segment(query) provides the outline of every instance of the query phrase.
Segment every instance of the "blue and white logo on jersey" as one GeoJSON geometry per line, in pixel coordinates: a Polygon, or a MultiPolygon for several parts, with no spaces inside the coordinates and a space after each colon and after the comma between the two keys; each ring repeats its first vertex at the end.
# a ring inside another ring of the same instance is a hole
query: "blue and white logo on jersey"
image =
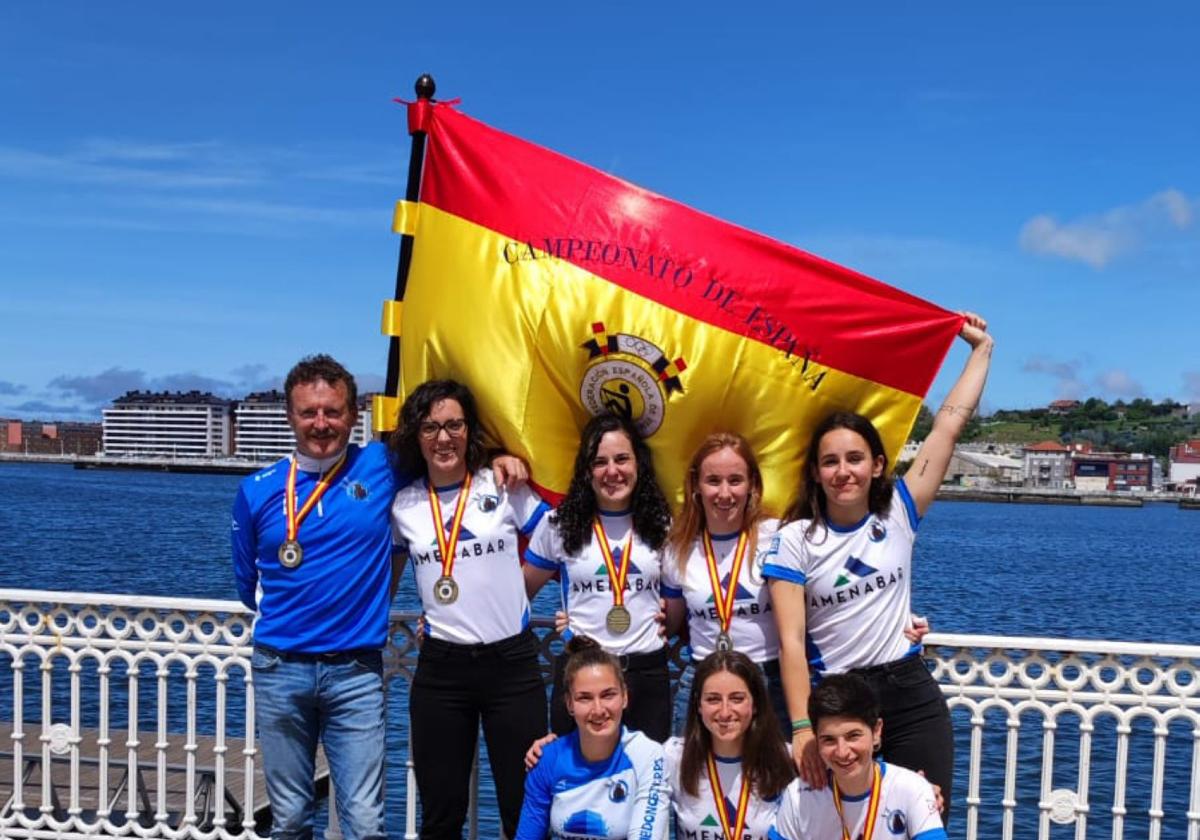
{"type": "Polygon", "coordinates": [[[615,803],[623,802],[628,797],[628,787],[624,781],[616,779],[609,785],[608,796],[609,800],[615,803]]]}
{"type": "Polygon", "coordinates": [[[358,481],[351,481],[344,484],[345,491],[349,497],[357,501],[362,501],[367,499],[370,495],[370,491],[365,485],[358,481]]]}
{"type": "Polygon", "coordinates": [[[908,827],[905,812],[899,809],[893,810],[885,809],[884,814],[885,825],[891,834],[899,836],[907,836],[907,831],[908,827]]]}
{"type": "Polygon", "coordinates": [[[607,824],[599,813],[591,810],[584,810],[572,814],[563,825],[563,832],[570,834],[604,837],[608,836],[607,824]]]}
{"type": "MultiPolygon", "coordinates": [[[[734,597],[735,602],[743,600],[754,600],[755,596],[742,586],[739,580],[736,586],[736,591],[734,597]]],[[[723,592],[728,592],[732,570],[730,570],[720,582],[721,586],[723,592]]],[[[707,600],[708,603],[715,603],[715,596],[710,594],[707,600]]]]}
{"type": "Polygon", "coordinates": [[[839,574],[834,584],[835,587],[839,587],[844,586],[850,583],[855,579],[860,579],[879,573],[877,569],[864,562],[858,558],[850,556],[843,566],[844,572],[839,574]]]}
{"type": "Polygon", "coordinates": [[[887,536],[887,531],[882,522],[876,520],[872,522],[869,531],[869,539],[873,542],[879,543],[887,536]]]}
{"type": "Polygon", "coordinates": [[[489,513],[493,511],[498,507],[499,501],[499,497],[493,494],[478,494],[473,498],[480,511],[484,513],[489,513]]]}

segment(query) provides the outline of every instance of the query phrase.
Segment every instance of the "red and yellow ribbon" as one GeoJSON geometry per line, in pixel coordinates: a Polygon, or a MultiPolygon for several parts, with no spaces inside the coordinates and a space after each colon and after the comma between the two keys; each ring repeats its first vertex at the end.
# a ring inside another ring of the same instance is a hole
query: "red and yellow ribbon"
{"type": "Polygon", "coordinates": [[[729,815],[714,756],[710,751],[707,757],[707,771],[718,817],[724,837],[738,840],[742,838],[746,822],[750,797],[750,783],[743,767],[742,778],[735,819],[731,821],[729,815]]]}
{"type": "Polygon", "coordinates": [[[705,529],[702,535],[703,545],[718,618],[721,626],[721,632],[728,634],[733,615],[733,606],[741,570],[749,541],[747,531],[743,530],[739,535],[736,547],[731,572],[728,592],[723,591],[720,583],[718,563],[709,532],[705,529]]]}
{"type": "Polygon", "coordinates": [[[287,541],[295,541],[301,524],[311,510],[317,503],[331,484],[345,462],[348,454],[348,448],[328,471],[322,475],[312,493],[297,513],[296,480],[298,469],[298,460],[292,457],[285,487],[285,513],[287,528],[287,541]]]}
{"type": "Polygon", "coordinates": [[[440,502],[437,492],[432,485],[427,486],[429,500],[438,547],[441,557],[443,577],[452,577],[452,572],[467,501],[469,497],[472,480],[472,475],[468,472],[460,489],[448,535],[445,531],[440,502]]]}
{"type": "MultiPolygon", "coordinates": [[[[879,763],[873,761],[873,775],[871,789],[862,831],[859,835],[859,840],[871,840],[881,800],[882,775],[879,763]]],[[[832,793],[834,802],[842,827],[843,840],[851,840],[850,831],[846,825],[839,787],[835,779],[832,784],[832,793]]]]}
{"type": "Polygon", "coordinates": [[[593,531],[605,564],[613,593],[613,602],[615,606],[622,606],[624,599],[624,589],[631,561],[634,532],[632,525],[622,552],[620,567],[618,568],[614,559],[611,547],[599,518],[595,518],[593,522],[593,531]]]}

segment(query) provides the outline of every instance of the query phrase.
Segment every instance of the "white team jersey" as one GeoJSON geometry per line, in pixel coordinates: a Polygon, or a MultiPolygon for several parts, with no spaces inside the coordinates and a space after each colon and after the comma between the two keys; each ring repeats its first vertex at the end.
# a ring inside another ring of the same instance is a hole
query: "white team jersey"
{"type": "MultiPolygon", "coordinates": [[[[461,644],[489,643],[519,634],[529,623],[529,603],[526,596],[518,548],[518,533],[529,534],[548,507],[526,486],[511,491],[495,486],[491,468],[480,470],[473,477],[451,575],[459,587],[456,602],[442,605],[433,596],[434,583],[444,574],[425,478],[417,479],[397,493],[391,508],[393,539],[400,550],[408,554],[425,614],[426,633],[429,637],[461,644]]],[[[437,489],[446,536],[454,515],[461,485],[437,489]]]]}
{"type": "MultiPolygon", "coordinates": [[[[672,805],[676,819],[676,840],[719,840],[723,837],[721,824],[706,769],[700,773],[696,798],[683,792],[679,771],[682,758],[683,742],[681,738],[675,737],[668,740],[664,746],[671,789],[672,805]]],[[[769,800],[763,800],[751,791],[743,836],[737,840],[764,840],[775,821],[782,799],[782,793],[769,800]]],[[[716,758],[717,771],[726,801],[725,807],[731,824],[736,820],[736,810],[742,782],[741,761],[716,758]]]]}
{"type": "MultiPolygon", "coordinates": [[[[882,773],[880,804],[872,836],[861,840],[946,840],[947,836],[943,827],[932,787],[923,777],[905,768],[880,761],[882,773]]],[[[769,836],[774,840],[826,840],[842,837],[842,824],[835,807],[830,785],[817,791],[796,778],[784,793],[775,826],[769,836]]],[[[857,840],[864,830],[870,791],[853,799],[842,797],[845,820],[851,836],[857,840]]]]}
{"type": "MultiPolygon", "coordinates": [[[[768,519],[758,525],[756,551],[751,557],[748,550],[737,583],[730,633],[733,648],[759,663],[779,658],[778,632],[763,571],[765,565],[773,562],[780,541],[778,520],[768,519]]],[[[699,661],[714,652],[720,627],[702,539],[698,539],[687,556],[685,572],[681,574],[676,556],[670,552],[664,557],[662,591],[665,598],[681,598],[685,600],[693,661],[699,661]]],[[[737,541],[737,533],[726,537],[712,537],[712,544],[717,561],[722,591],[728,591],[737,541]]]]}
{"type": "Polygon", "coordinates": [[[819,524],[810,538],[805,535],[811,520],[798,520],[782,528],[778,554],[766,564],[764,575],[805,586],[807,645],[810,671],[816,680],[823,673],[837,673],[896,660],[921,650],[902,635],[910,622],[910,580],[912,548],[919,522],[914,502],[902,480],[896,482],[889,513],[881,519],[871,514],[853,527],[842,529],[827,523],[819,524]]]}
{"type": "MultiPolygon", "coordinates": [[[[575,555],[567,556],[557,528],[546,516],[535,530],[526,551],[526,561],[539,568],[559,572],[562,604],[569,617],[568,629],[564,638],[580,633],[596,640],[604,650],[617,655],[654,652],[664,647],[656,617],[659,611],[661,556],[634,535],[629,568],[624,589],[624,605],[630,612],[631,626],[625,633],[614,635],[606,628],[606,617],[613,604],[613,594],[604,559],[595,537],[590,531],[587,544],[575,555]]],[[[628,514],[608,514],[601,511],[600,520],[612,551],[614,564],[619,568],[626,541],[632,529],[632,516],[628,514]]]]}

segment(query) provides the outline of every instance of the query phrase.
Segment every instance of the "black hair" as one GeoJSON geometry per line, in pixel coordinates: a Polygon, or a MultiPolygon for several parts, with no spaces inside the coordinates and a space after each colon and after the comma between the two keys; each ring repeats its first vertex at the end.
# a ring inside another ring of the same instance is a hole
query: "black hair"
{"type": "Polygon", "coordinates": [[[847,673],[825,676],[811,693],[808,702],[808,715],[815,733],[824,717],[842,717],[860,721],[873,729],[881,715],[881,705],[878,697],[867,681],[857,674],[847,673]]]}
{"type": "Polygon", "coordinates": [[[656,552],[664,545],[671,519],[669,507],[656,479],[651,452],[630,420],[618,414],[602,413],[591,418],[583,429],[574,464],[574,472],[566,494],[551,519],[558,530],[567,555],[575,555],[590,542],[597,505],[592,485],[592,465],[604,433],[621,432],[630,440],[637,467],[637,478],[631,501],[633,529],[639,539],[656,552]]]}
{"type": "Polygon", "coordinates": [[[396,465],[401,472],[413,476],[425,473],[427,468],[421,449],[419,437],[420,426],[426,420],[436,404],[445,399],[452,399],[461,406],[467,426],[467,443],[465,459],[468,472],[472,474],[487,464],[487,450],[481,429],[475,400],[469,388],[455,380],[443,379],[426,381],[417,387],[407,398],[400,409],[399,426],[389,439],[388,445],[396,465]]]}

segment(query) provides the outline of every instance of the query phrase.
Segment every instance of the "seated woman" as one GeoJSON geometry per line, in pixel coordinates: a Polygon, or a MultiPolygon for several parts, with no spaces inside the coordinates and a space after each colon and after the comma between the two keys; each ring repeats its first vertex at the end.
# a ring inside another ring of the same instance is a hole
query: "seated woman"
{"type": "Polygon", "coordinates": [[[774,823],[783,791],[794,776],[793,764],[780,737],[762,673],[747,655],[734,651],[717,651],[698,663],[689,699],[684,738],[673,738],[665,745],[678,837],[720,836],[742,840],[763,840],[774,823]]]}
{"type": "MultiPolygon", "coordinates": [[[[629,421],[613,413],[592,417],[583,430],[568,491],[556,511],[539,524],[526,551],[525,580],[530,600],[555,573],[559,573],[563,608],[567,614],[566,639],[578,633],[596,640],[605,651],[620,657],[630,698],[625,723],[661,742],[670,735],[671,706],[666,644],[659,631],[661,552],[670,523],[669,509],[656,480],[650,451],[629,421]]],[[[555,660],[555,679],[550,702],[551,730],[560,735],[570,731],[575,725],[562,701],[564,655],[555,660]]]]}
{"type": "MultiPolygon", "coordinates": [[[[770,558],[777,543],[778,520],[765,518],[761,506],[763,482],[755,455],[744,438],[733,433],[714,433],[707,437],[693,455],[685,478],[683,506],[671,529],[663,565],[663,595],[665,600],[668,636],[678,633],[686,623],[693,664],[719,651],[737,650],[747,655],[766,675],[769,703],[757,712],[777,718],[777,726],[788,741],[792,735],[780,672],[778,632],[763,571],[764,559],[770,558]]],[[[685,672],[679,685],[689,686],[691,675],[685,672]]],[[[691,715],[680,719],[693,723],[691,715]]]]}
{"type": "Polygon", "coordinates": [[[872,758],[880,746],[883,728],[879,700],[865,679],[855,673],[827,676],[810,694],[807,711],[814,728],[818,752],[828,771],[830,784],[818,789],[797,778],[788,788],[778,812],[776,824],[769,835],[774,840],[826,840],[837,837],[871,840],[946,840],[935,793],[929,782],[913,771],[872,758]]]}
{"type": "Polygon", "coordinates": [[[481,722],[495,782],[501,820],[508,837],[516,828],[523,791],[522,756],[530,741],[545,732],[546,699],[518,551],[518,535],[530,533],[547,508],[529,488],[505,489],[484,466],[485,452],[474,399],[467,387],[450,380],[435,380],[417,386],[401,408],[401,426],[390,442],[398,464],[407,474],[423,476],[397,492],[390,512],[400,569],[411,558],[424,613],[424,634],[410,696],[412,751],[421,803],[422,838],[460,837],[469,802],[470,777],[481,722]]]}
{"type": "Polygon", "coordinates": [[[642,733],[624,729],[621,717],[629,699],[619,661],[590,638],[576,635],[567,644],[568,655],[563,672],[566,708],[577,726],[573,732],[542,747],[540,760],[526,778],[524,803],[514,840],[543,840],[548,837],[578,840],[617,840],[623,838],[662,840],[667,837],[668,792],[662,747],[642,733]]]}

